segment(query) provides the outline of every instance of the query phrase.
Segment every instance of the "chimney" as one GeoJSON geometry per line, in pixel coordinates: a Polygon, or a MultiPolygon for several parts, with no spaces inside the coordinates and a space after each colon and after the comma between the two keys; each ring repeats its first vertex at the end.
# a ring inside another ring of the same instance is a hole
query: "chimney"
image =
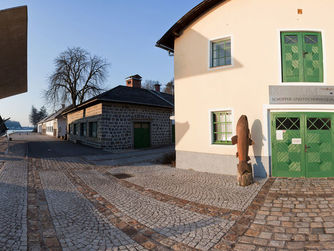
{"type": "Polygon", "coordinates": [[[62,105],[62,109],[64,109],[65,108],[65,104],[63,103],[62,105]]]}
{"type": "Polygon", "coordinates": [[[154,87],[156,92],[160,92],[160,86],[162,85],[158,84],[155,84],[154,87]]]}
{"type": "Polygon", "coordinates": [[[130,76],[126,78],[126,86],[128,87],[141,88],[141,83],[142,77],[140,75],[136,74],[137,75],[130,76]]]}

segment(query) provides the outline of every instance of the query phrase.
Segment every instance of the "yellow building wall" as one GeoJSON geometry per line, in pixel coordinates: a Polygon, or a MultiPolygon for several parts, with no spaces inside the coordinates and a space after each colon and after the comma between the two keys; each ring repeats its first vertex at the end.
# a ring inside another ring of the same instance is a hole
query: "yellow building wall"
{"type": "Polygon", "coordinates": [[[89,117],[99,115],[103,114],[102,113],[102,103],[100,103],[80,110],[68,114],[67,117],[67,123],[68,125],[77,120],[81,119],[85,117],[89,117]]]}
{"type": "Polygon", "coordinates": [[[233,146],[212,145],[211,140],[211,132],[210,111],[227,109],[232,108],[234,117],[233,125],[234,130],[239,117],[243,114],[248,115],[249,125],[255,144],[250,150],[250,156],[269,156],[268,144],[267,115],[263,105],[269,104],[269,85],[281,85],[280,31],[294,30],[299,31],[321,31],[323,43],[324,85],[334,85],[334,56],[334,21],[333,17],[334,1],[330,0],[323,0],[319,1],[309,0],[233,0],[221,4],[203,16],[186,29],[179,38],[175,39],[175,50],[174,54],[175,66],[175,111],[176,133],[176,150],[203,153],[234,155],[237,147],[233,146]],[[210,41],[228,36],[232,37],[232,48],[233,66],[214,69],[209,68],[210,48],[210,41]],[[297,14],[298,9],[304,10],[302,15],[297,14]]]}

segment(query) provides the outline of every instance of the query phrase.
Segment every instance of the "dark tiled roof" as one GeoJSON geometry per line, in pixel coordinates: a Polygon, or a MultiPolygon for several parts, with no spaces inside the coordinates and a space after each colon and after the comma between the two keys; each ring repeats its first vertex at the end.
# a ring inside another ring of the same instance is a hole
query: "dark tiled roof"
{"type": "Polygon", "coordinates": [[[120,85],[95,97],[94,97],[79,105],[62,113],[65,114],[72,112],[83,107],[86,107],[92,104],[103,102],[123,103],[130,104],[136,104],[150,106],[167,108],[174,109],[174,96],[166,93],[161,93],[154,91],[141,88],[138,88],[123,86],[120,85]]]}
{"type": "Polygon", "coordinates": [[[137,104],[152,106],[171,108],[174,108],[173,102],[169,102],[174,98],[169,94],[163,94],[145,89],[141,88],[128,87],[124,86],[118,86],[114,88],[95,97],[95,99],[103,101],[124,103],[137,104]]]}
{"type": "Polygon", "coordinates": [[[183,31],[191,24],[200,17],[213,8],[222,2],[227,1],[225,0],[204,0],[199,4],[192,9],[187,13],[170,28],[156,44],[156,46],[169,51],[174,51],[174,41],[176,37],[180,36],[183,31]]]}

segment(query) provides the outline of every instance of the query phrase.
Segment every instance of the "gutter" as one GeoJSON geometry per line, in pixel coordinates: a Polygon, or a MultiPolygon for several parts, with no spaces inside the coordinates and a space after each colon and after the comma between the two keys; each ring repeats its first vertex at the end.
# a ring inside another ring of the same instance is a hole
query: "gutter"
{"type": "Polygon", "coordinates": [[[172,56],[174,55],[174,49],[171,48],[167,46],[157,43],[156,44],[155,46],[163,49],[168,51],[169,55],[172,56]]]}

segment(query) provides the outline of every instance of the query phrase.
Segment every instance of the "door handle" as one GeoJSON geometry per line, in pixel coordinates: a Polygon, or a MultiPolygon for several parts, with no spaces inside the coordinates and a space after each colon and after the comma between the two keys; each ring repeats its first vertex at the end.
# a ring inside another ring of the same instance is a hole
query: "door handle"
{"type": "Polygon", "coordinates": [[[306,150],[312,147],[308,146],[305,144],[305,149],[304,147],[305,151],[306,152],[308,151],[306,150]]]}

